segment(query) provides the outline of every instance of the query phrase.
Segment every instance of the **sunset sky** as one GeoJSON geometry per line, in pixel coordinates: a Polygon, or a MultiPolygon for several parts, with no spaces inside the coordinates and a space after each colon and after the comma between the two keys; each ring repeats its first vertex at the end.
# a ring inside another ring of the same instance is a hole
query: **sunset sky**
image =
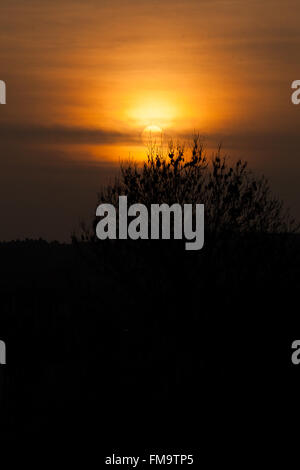
{"type": "Polygon", "coordinates": [[[273,188],[291,207],[294,214],[300,218],[299,182],[300,178],[300,107],[291,103],[291,82],[300,78],[300,0],[180,0],[109,0],[0,0],[0,78],[7,84],[7,104],[0,106],[1,197],[0,202],[1,218],[0,241],[26,237],[67,240],[79,221],[94,213],[98,188],[114,174],[120,158],[144,158],[143,131],[150,125],[159,126],[167,137],[186,139],[195,130],[204,136],[209,149],[221,142],[227,154],[247,159],[254,170],[265,173],[270,180],[273,188]]]}

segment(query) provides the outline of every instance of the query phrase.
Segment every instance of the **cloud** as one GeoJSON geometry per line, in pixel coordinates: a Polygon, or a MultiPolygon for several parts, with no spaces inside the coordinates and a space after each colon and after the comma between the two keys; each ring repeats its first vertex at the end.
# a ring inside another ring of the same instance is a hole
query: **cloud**
{"type": "Polygon", "coordinates": [[[140,136],[136,133],[124,133],[112,130],[97,128],[76,127],[56,126],[51,127],[13,124],[2,124],[0,128],[0,136],[1,142],[13,142],[15,141],[32,144],[99,144],[141,144],[140,136]]]}

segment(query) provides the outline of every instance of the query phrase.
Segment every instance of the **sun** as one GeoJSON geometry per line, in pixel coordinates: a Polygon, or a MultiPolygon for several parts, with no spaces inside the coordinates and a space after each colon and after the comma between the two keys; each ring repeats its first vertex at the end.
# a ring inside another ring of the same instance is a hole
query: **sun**
{"type": "Polygon", "coordinates": [[[162,132],[163,132],[161,127],[157,125],[149,125],[147,126],[146,126],[143,132],[144,133],[149,135],[150,136],[161,136],[162,132]]]}
{"type": "Polygon", "coordinates": [[[126,116],[128,124],[133,130],[138,132],[142,140],[143,146],[150,147],[162,147],[167,133],[174,128],[174,124],[179,114],[178,107],[170,100],[158,93],[154,96],[149,94],[140,95],[132,99],[132,105],[126,112],[126,116]]]}
{"type": "Polygon", "coordinates": [[[140,96],[132,99],[132,105],[126,112],[127,117],[133,126],[142,128],[154,126],[165,129],[170,127],[178,113],[178,111],[171,102],[159,96],[155,97],[150,95],[146,96],[140,96]]]}
{"type": "Polygon", "coordinates": [[[145,145],[152,144],[158,145],[162,142],[163,131],[161,127],[157,125],[152,124],[145,127],[142,133],[142,138],[143,142],[145,145]]]}

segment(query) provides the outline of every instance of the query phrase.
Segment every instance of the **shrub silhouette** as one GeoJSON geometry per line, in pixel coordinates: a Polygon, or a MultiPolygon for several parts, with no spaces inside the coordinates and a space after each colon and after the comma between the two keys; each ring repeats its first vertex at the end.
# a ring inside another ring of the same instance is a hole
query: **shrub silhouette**
{"type": "MultiPolygon", "coordinates": [[[[256,176],[247,168],[247,162],[238,161],[231,165],[228,157],[222,155],[221,147],[208,159],[202,140],[196,136],[189,152],[183,145],[170,144],[167,157],[153,148],[149,148],[147,161],[140,167],[137,163],[131,162],[121,165],[120,174],[113,183],[102,188],[98,196],[98,204],[109,203],[118,208],[118,196],[127,195],[128,204],[141,203],[149,207],[154,203],[180,204],[189,203],[193,204],[202,203],[205,207],[205,231],[213,235],[233,233],[283,233],[294,232],[298,230],[298,226],[285,208],[282,201],[272,194],[268,180],[263,176],[256,176]]],[[[95,239],[95,235],[90,233],[82,224],[82,240],[88,240],[95,239]]],[[[94,220],[94,230],[96,225],[98,220],[94,220]]]]}

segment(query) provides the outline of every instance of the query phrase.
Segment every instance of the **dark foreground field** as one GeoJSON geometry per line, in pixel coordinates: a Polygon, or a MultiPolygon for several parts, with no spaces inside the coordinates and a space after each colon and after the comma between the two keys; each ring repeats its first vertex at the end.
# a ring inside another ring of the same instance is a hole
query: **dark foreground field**
{"type": "Polygon", "coordinates": [[[227,423],[235,418],[244,421],[258,415],[275,419],[287,403],[297,399],[300,371],[291,362],[291,342],[299,337],[298,307],[300,276],[299,236],[280,237],[260,236],[206,242],[204,249],[199,252],[186,252],[182,243],[166,242],[117,242],[64,245],[39,241],[12,242],[0,244],[1,273],[0,336],[7,344],[7,366],[0,366],[1,386],[2,430],[11,436],[35,433],[73,434],[81,439],[100,440],[116,445],[141,441],[151,446],[168,442],[194,444],[215,433],[226,433],[227,423]]]}

